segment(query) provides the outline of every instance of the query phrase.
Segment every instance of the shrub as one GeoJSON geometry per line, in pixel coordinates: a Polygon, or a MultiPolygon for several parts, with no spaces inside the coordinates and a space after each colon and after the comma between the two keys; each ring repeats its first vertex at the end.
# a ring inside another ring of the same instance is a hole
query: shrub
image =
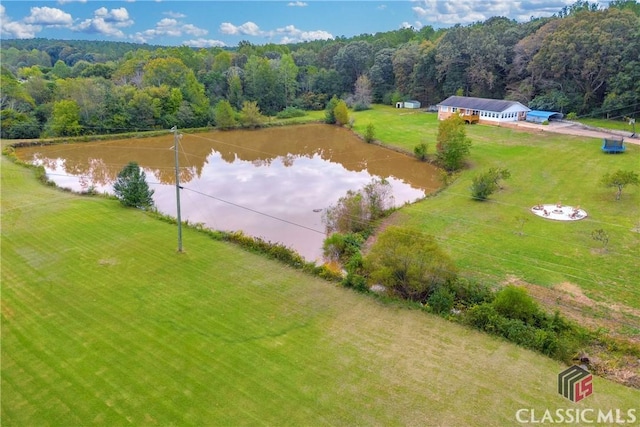
{"type": "Polygon", "coordinates": [[[449,313],[453,307],[454,301],[454,294],[444,286],[440,286],[430,296],[427,301],[429,306],[434,313],[441,314],[445,314],[449,313]]]}
{"type": "Polygon", "coordinates": [[[369,290],[367,285],[366,280],[363,276],[352,272],[348,272],[346,277],[343,280],[341,284],[346,287],[351,288],[361,292],[368,292],[369,290]]]}
{"type": "Polygon", "coordinates": [[[369,123],[366,128],[364,136],[365,142],[370,143],[374,141],[375,135],[375,126],[373,123],[369,123]]]}
{"type": "Polygon", "coordinates": [[[335,124],[336,122],[335,109],[338,104],[339,101],[337,97],[333,96],[329,101],[326,106],[325,111],[325,123],[330,124],[335,124]]]}
{"type": "Polygon", "coordinates": [[[248,127],[255,128],[259,127],[263,124],[265,120],[265,116],[263,116],[258,106],[256,101],[244,101],[243,106],[241,112],[241,121],[243,125],[248,127]]]}
{"type": "Polygon", "coordinates": [[[540,311],[538,305],[532,297],[527,292],[524,288],[509,285],[498,291],[492,304],[496,311],[503,316],[512,319],[517,319],[527,323],[533,323],[535,319],[540,311]]]}
{"type": "Polygon", "coordinates": [[[440,249],[435,239],[431,236],[416,233],[409,229],[395,226],[390,226],[381,233],[364,261],[364,268],[373,282],[384,285],[399,297],[414,301],[425,302],[434,290],[455,280],[456,274],[456,268],[449,256],[440,249]]]}
{"type": "Polygon", "coordinates": [[[236,126],[236,122],[235,113],[231,105],[228,100],[224,100],[217,103],[214,112],[214,119],[216,127],[220,129],[230,129],[236,126]]]}
{"type": "Polygon", "coordinates": [[[427,144],[425,143],[421,143],[414,147],[414,153],[416,157],[417,158],[422,161],[425,161],[427,158],[427,144]]]}
{"type": "Polygon", "coordinates": [[[476,200],[485,200],[493,193],[500,188],[500,180],[510,178],[510,173],[507,169],[491,168],[488,171],[473,178],[471,187],[470,187],[472,198],[476,200]]]}
{"type": "Polygon", "coordinates": [[[294,107],[287,107],[281,111],[277,114],[277,118],[281,119],[285,119],[305,116],[307,114],[304,110],[294,107]]]}
{"type": "Polygon", "coordinates": [[[578,118],[577,113],[573,112],[571,112],[567,114],[566,118],[569,120],[577,120],[578,118]]]}
{"type": "Polygon", "coordinates": [[[482,201],[487,199],[497,188],[493,179],[488,174],[484,173],[476,176],[472,178],[472,184],[470,188],[471,194],[473,199],[482,201]]]}
{"type": "Polygon", "coordinates": [[[353,255],[358,253],[365,239],[360,234],[352,233],[343,234],[339,233],[334,233],[324,240],[323,247],[323,254],[328,260],[344,262],[348,261],[353,255]]]}
{"type": "Polygon", "coordinates": [[[336,205],[328,208],[324,213],[323,219],[328,233],[338,232],[345,233],[350,233],[369,232],[372,221],[381,217],[392,207],[393,201],[390,184],[385,180],[373,180],[361,190],[357,191],[349,190],[345,196],[339,199],[336,205]]]}
{"type": "Polygon", "coordinates": [[[457,303],[465,307],[469,307],[487,302],[493,301],[495,295],[492,289],[487,285],[477,281],[460,277],[448,285],[448,287],[454,295],[457,303]]]}
{"type": "Polygon", "coordinates": [[[334,109],[334,115],[336,124],[341,125],[345,125],[349,123],[349,115],[347,106],[344,100],[339,100],[334,109]]]}

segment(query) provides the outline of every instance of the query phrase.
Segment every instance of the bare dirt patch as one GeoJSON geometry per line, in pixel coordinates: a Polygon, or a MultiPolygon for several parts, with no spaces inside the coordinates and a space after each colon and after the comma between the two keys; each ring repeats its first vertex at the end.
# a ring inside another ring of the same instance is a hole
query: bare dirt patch
{"type": "Polygon", "coordinates": [[[377,240],[378,236],[388,227],[399,223],[399,219],[398,212],[395,212],[390,215],[382,220],[377,226],[374,233],[370,236],[367,239],[364,243],[361,250],[362,254],[365,255],[369,252],[377,240]]]}
{"type": "Polygon", "coordinates": [[[601,301],[596,301],[585,294],[583,290],[575,284],[568,282],[558,284],[550,288],[543,286],[527,283],[516,278],[509,278],[505,284],[514,284],[525,287],[529,292],[542,306],[551,311],[557,310],[565,316],[590,329],[605,329],[612,336],[640,344],[640,334],[629,332],[635,329],[640,330],[640,310],[617,303],[609,303],[601,301]]]}
{"type": "MultiPolygon", "coordinates": [[[[528,283],[513,277],[507,280],[505,284],[513,284],[525,287],[533,297],[546,309],[550,311],[558,311],[564,316],[591,330],[604,330],[608,335],[624,345],[640,348],[640,311],[622,304],[597,301],[591,298],[577,285],[569,282],[560,283],[550,288],[528,283]]],[[[640,358],[634,355],[612,356],[610,349],[600,346],[595,346],[585,350],[589,359],[589,367],[594,373],[631,387],[640,388],[640,358]]]]}

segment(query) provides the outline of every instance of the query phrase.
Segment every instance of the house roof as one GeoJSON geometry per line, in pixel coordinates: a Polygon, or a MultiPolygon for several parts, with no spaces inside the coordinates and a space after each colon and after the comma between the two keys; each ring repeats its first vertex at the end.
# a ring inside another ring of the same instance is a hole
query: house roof
{"type": "Polygon", "coordinates": [[[512,101],[492,99],[460,96],[450,96],[450,97],[441,102],[439,105],[450,107],[464,108],[478,110],[496,112],[503,112],[514,106],[521,107],[523,111],[530,111],[527,107],[516,101],[512,101]]]}

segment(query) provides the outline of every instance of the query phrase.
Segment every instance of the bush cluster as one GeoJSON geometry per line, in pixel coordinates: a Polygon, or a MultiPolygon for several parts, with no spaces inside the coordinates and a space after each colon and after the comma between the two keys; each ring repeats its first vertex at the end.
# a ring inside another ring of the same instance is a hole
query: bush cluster
{"type": "Polygon", "coordinates": [[[576,325],[572,324],[560,316],[558,312],[550,315],[543,311],[535,301],[524,289],[513,286],[507,286],[497,292],[493,301],[475,305],[465,312],[462,319],[463,323],[483,331],[499,336],[524,347],[534,350],[551,357],[568,362],[581,346],[585,345],[590,339],[589,335],[576,325]]]}
{"type": "Polygon", "coordinates": [[[300,117],[307,115],[307,113],[303,110],[299,108],[289,106],[284,109],[277,114],[277,118],[282,119],[284,119],[300,117]]]}

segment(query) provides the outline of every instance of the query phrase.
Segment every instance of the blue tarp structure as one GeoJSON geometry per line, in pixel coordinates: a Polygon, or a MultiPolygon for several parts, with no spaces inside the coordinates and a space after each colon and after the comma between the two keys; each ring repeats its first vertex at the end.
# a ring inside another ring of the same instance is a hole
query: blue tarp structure
{"type": "Polygon", "coordinates": [[[558,119],[558,120],[563,118],[563,113],[544,111],[537,110],[533,110],[526,113],[526,121],[537,123],[542,123],[546,121],[550,121],[552,119],[558,119]]]}

